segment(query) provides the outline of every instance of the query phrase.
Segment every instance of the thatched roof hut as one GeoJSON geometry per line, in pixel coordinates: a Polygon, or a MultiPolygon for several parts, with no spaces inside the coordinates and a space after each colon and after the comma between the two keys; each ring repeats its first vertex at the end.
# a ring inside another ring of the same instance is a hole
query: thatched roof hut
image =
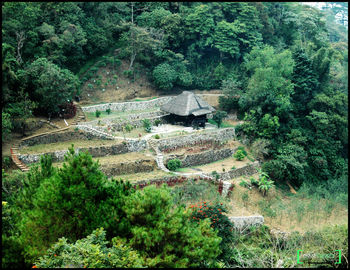
{"type": "Polygon", "coordinates": [[[167,103],[161,106],[161,110],[166,112],[180,116],[191,116],[189,115],[200,116],[205,115],[211,113],[216,110],[206,102],[199,97],[193,93],[189,91],[183,91],[183,93],[172,99],[167,103]]]}

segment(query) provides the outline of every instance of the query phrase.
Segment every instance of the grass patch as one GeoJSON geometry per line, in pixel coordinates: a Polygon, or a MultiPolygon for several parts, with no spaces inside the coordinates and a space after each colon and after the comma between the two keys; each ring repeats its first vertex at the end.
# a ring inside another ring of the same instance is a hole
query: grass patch
{"type": "Polygon", "coordinates": [[[120,120],[118,121],[127,119],[126,115],[127,116],[129,116],[131,114],[137,114],[141,113],[154,112],[160,110],[157,108],[153,108],[145,110],[123,111],[111,111],[109,115],[106,111],[100,111],[101,113],[99,117],[96,117],[95,112],[85,112],[85,114],[88,122],[89,121],[105,119],[122,118],[117,120],[120,120]]]}
{"type": "Polygon", "coordinates": [[[155,170],[151,172],[146,172],[131,174],[125,174],[111,177],[110,180],[111,178],[116,179],[121,179],[127,181],[128,181],[131,183],[137,183],[138,181],[149,180],[160,178],[168,176],[171,176],[171,174],[163,171],[161,170],[155,170]]]}
{"type": "Polygon", "coordinates": [[[85,148],[89,147],[106,146],[111,145],[120,144],[122,140],[75,140],[73,141],[68,141],[46,144],[40,144],[32,146],[28,146],[20,148],[19,151],[22,154],[33,154],[50,152],[62,150],[68,150],[69,147],[73,144],[74,144],[74,148],[85,148]]]}
{"type": "MultiPolygon", "coordinates": [[[[250,190],[239,185],[240,181],[245,177],[240,177],[233,180],[235,186],[231,195],[233,199],[230,215],[235,216],[264,215],[265,220],[265,224],[275,228],[277,227],[284,231],[292,231],[296,230],[303,232],[311,229],[320,229],[327,225],[347,224],[348,210],[347,206],[343,205],[338,201],[319,197],[316,192],[314,195],[304,193],[299,190],[296,195],[292,195],[288,189],[273,188],[268,192],[265,198],[255,186],[250,190]]],[[[257,178],[258,174],[253,176],[257,178]]]]}
{"type": "MultiPolygon", "coordinates": [[[[227,121],[223,120],[220,127],[221,128],[235,127],[236,126],[231,123],[227,121]]],[[[213,125],[217,126],[217,123],[212,119],[208,119],[208,123],[212,124],[213,125]]]]}

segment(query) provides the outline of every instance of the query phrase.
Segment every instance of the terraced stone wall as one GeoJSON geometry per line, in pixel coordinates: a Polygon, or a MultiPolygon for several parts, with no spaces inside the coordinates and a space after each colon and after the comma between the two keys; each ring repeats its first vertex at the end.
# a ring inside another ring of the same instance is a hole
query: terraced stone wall
{"type": "Polygon", "coordinates": [[[84,122],[84,125],[87,125],[96,126],[100,124],[103,125],[113,125],[120,124],[121,126],[133,121],[145,119],[148,119],[156,117],[160,117],[165,115],[167,114],[159,110],[157,111],[140,113],[132,114],[121,116],[101,118],[101,119],[91,121],[87,122],[84,122]]]}
{"type": "Polygon", "coordinates": [[[252,175],[258,172],[258,167],[259,169],[260,165],[258,161],[253,162],[243,167],[235,169],[236,170],[231,170],[227,172],[220,173],[220,178],[223,180],[228,180],[233,178],[238,177],[245,175],[252,175]]]}
{"type": "Polygon", "coordinates": [[[225,141],[230,140],[235,138],[235,128],[225,128],[223,129],[219,129],[215,131],[204,131],[199,133],[193,134],[164,139],[157,140],[157,143],[159,150],[164,151],[164,150],[175,149],[180,147],[189,146],[193,146],[199,144],[203,142],[214,141],[225,141]]]}
{"type": "MultiPolygon", "coordinates": [[[[130,141],[113,145],[105,146],[94,147],[82,148],[76,148],[75,150],[77,154],[80,151],[87,151],[94,157],[102,157],[110,155],[115,155],[122,154],[130,152],[138,152],[142,151],[146,149],[147,145],[145,140],[138,141],[130,141]]],[[[40,161],[40,156],[43,154],[19,154],[18,157],[23,163],[28,164],[40,161]]],[[[44,153],[52,156],[53,162],[60,162],[64,161],[64,156],[69,150],[63,150],[59,151],[44,153]]]]}
{"type": "Polygon", "coordinates": [[[235,152],[237,148],[233,149],[227,148],[226,149],[205,151],[200,153],[194,154],[190,154],[182,156],[178,155],[169,155],[165,160],[165,165],[171,159],[177,158],[181,160],[182,164],[182,167],[189,167],[194,166],[201,165],[214,162],[218,160],[224,159],[231,156],[235,152]]]}
{"type": "Polygon", "coordinates": [[[82,130],[69,130],[62,132],[50,133],[46,133],[39,136],[37,136],[23,140],[20,144],[20,147],[25,146],[31,146],[39,144],[47,144],[66,141],[77,140],[85,140],[100,139],[104,139],[99,136],[90,132],[86,132],[82,130]]]}
{"type": "Polygon", "coordinates": [[[147,101],[142,101],[115,103],[100,104],[98,105],[88,106],[82,107],[83,112],[95,112],[96,110],[103,111],[104,111],[109,108],[112,111],[128,111],[141,110],[145,110],[150,109],[155,107],[159,107],[164,104],[168,102],[169,100],[173,98],[173,96],[165,96],[167,97],[162,97],[155,99],[147,101]]]}

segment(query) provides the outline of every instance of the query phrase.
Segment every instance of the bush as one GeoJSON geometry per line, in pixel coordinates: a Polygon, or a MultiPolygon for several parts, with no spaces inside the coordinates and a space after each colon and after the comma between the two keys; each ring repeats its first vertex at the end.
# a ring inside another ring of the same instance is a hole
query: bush
{"type": "Polygon", "coordinates": [[[171,90],[173,87],[173,83],[176,81],[177,77],[177,72],[170,65],[166,63],[162,63],[155,67],[152,74],[156,85],[159,89],[167,90],[171,90]]]}
{"type": "Polygon", "coordinates": [[[212,171],[212,173],[211,173],[213,177],[217,180],[220,178],[219,172],[218,174],[216,171],[212,171]]]}
{"type": "Polygon", "coordinates": [[[100,117],[101,113],[99,110],[96,110],[95,113],[95,115],[97,118],[100,117]]]}
{"type": "Polygon", "coordinates": [[[106,112],[108,115],[111,113],[111,109],[109,108],[108,109],[107,107],[106,112]]]}
{"type": "Polygon", "coordinates": [[[181,167],[182,165],[181,161],[178,159],[171,159],[173,160],[169,160],[167,163],[167,168],[172,171],[175,171],[181,167]]]}
{"type": "Polygon", "coordinates": [[[191,221],[191,213],[187,211],[183,206],[178,207],[174,207],[173,200],[169,190],[164,184],[162,188],[157,188],[153,185],[137,191],[126,199],[124,210],[129,221],[130,219],[130,241],[131,247],[139,251],[142,256],[146,257],[146,263],[148,267],[159,267],[172,268],[179,267],[183,268],[188,267],[215,266],[216,259],[219,254],[219,245],[221,240],[210,226],[208,220],[202,221],[198,224],[191,221]]]}
{"type": "Polygon", "coordinates": [[[220,248],[222,252],[219,256],[217,260],[222,260],[226,263],[229,262],[232,252],[230,246],[232,243],[234,236],[233,229],[234,229],[233,225],[227,216],[223,214],[226,210],[222,203],[217,205],[212,206],[204,202],[199,205],[190,205],[193,211],[190,219],[194,222],[199,222],[201,220],[209,219],[211,227],[218,232],[218,236],[222,238],[222,240],[220,244],[220,248]]]}
{"type": "Polygon", "coordinates": [[[269,181],[269,176],[264,172],[260,171],[260,173],[258,181],[258,187],[260,191],[262,191],[264,197],[270,188],[271,189],[274,185],[274,181],[270,180],[269,181]]]}
{"type": "Polygon", "coordinates": [[[77,241],[73,244],[69,244],[66,238],[62,238],[49,249],[44,256],[40,257],[35,264],[36,267],[43,268],[102,268],[131,267],[136,268],[145,267],[144,262],[141,256],[127,244],[122,240],[118,238],[113,238],[112,243],[114,243],[110,246],[109,241],[106,241],[106,233],[103,228],[95,230],[89,235],[87,237],[77,241]]]}
{"type": "Polygon", "coordinates": [[[216,112],[213,117],[213,119],[217,124],[217,125],[219,129],[222,123],[222,121],[226,116],[227,118],[227,112],[223,111],[216,111],[216,112]]]}
{"type": "Polygon", "coordinates": [[[2,142],[4,142],[8,139],[10,138],[11,131],[13,128],[13,126],[11,120],[11,115],[8,113],[2,112],[2,142]]]}
{"type": "Polygon", "coordinates": [[[11,164],[11,160],[10,157],[5,157],[7,156],[3,157],[2,162],[2,167],[5,168],[9,168],[11,164]]]}
{"type": "Polygon", "coordinates": [[[239,146],[237,149],[237,150],[241,150],[245,157],[246,155],[247,157],[247,152],[246,152],[244,147],[243,146],[239,146]]]}
{"type": "Polygon", "coordinates": [[[161,121],[162,120],[156,119],[154,122],[155,126],[159,127],[158,126],[160,125],[161,121]]]}
{"type": "Polygon", "coordinates": [[[125,76],[130,79],[133,77],[133,70],[124,70],[123,72],[124,76],[125,76]]]}
{"type": "Polygon", "coordinates": [[[149,119],[144,119],[143,121],[142,119],[143,125],[143,126],[146,132],[149,133],[151,132],[152,125],[149,119]]]}
{"type": "Polygon", "coordinates": [[[240,161],[244,159],[245,156],[242,150],[237,150],[233,156],[235,156],[233,157],[237,159],[236,160],[240,161]]]}
{"type": "Polygon", "coordinates": [[[155,136],[155,139],[160,139],[160,137],[157,133],[155,136]]]}
{"type": "Polygon", "coordinates": [[[126,124],[128,125],[125,125],[124,130],[125,128],[125,132],[126,130],[129,134],[133,128],[130,124],[126,124]]]}

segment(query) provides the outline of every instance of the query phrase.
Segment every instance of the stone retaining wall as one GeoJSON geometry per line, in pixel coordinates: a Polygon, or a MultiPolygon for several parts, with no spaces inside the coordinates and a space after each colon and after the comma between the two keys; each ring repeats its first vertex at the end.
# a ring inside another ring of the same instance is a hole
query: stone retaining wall
{"type": "Polygon", "coordinates": [[[167,149],[175,149],[180,147],[189,146],[193,146],[201,143],[205,141],[221,141],[230,140],[235,138],[235,128],[223,128],[225,129],[220,129],[213,131],[206,131],[198,133],[181,136],[170,138],[157,140],[157,145],[160,151],[163,151],[167,149]]]}
{"type": "MultiPolygon", "coordinates": [[[[139,152],[144,150],[147,148],[147,144],[145,140],[138,141],[128,141],[124,143],[114,144],[116,145],[102,146],[97,147],[79,148],[75,148],[76,153],[79,153],[79,151],[87,151],[94,157],[102,157],[111,155],[115,155],[122,154],[130,152],[139,152]]],[[[40,157],[43,153],[39,154],[19,154],[18,157],[23,163],[28,164],[40,161],[40,157]]],[[[60,162],[64,161],[64,156],[69,150],[60,150],[62,151],[47,152],[46,155],[51,155],[53,162],[60,162]]]]}
{"type": "MultiPolygon", "coordinates": [[[[139,120],[127,121],[126,121],[118,123],[113,123],[111,124],[111,128],[117,131],[122,131],[123,126],[129,124],[134,127],[136,128],[143,127],[143,120],[145,119],[137,119],[139,120]]],[[[164,113],[163,115],[151,117],[149,118],[144,118],[150,120],[151,124],[154,125],[156,120],[160,120],[160,124],[165,124],[166,122],[164,119],[164,113]]]]}
{"type": "Polygon", "coordinates": [[[98,123],[105,125],[115,125],[117,124],[121,126],[126,125],[126,124],[136,120],[147,119],[156,117],[160,117],[168,114],[163,112],[159,110],[158,111],[148,112],[133,114],[126,115],[121,117],[121,116],[116,117],[104,118],[87,122],[84,122],[84,125],[98,126],[98,123]]]}
{"type": "Polygon", "coordinates": [[[30,138],[22,140],[21,144],[20,142],[20,147],[25,146],[31,146],[39,144],[47,144],[66,141],[77,140],[84,140],[101,139],[101,136],[94,134],[90,132],[70,130],[67,130],[69,131],[50,133],[44,134],[30,138]]]}
{"type": "Polygon", "coordinates": [[[144,110],[149,109],[155,107],[159,107],[164,104],[168,102],[169,100],[173,98],[173,96],[165,96],[167,97],[162,97],[155,99],[147,101],[130,102],[114,103],[101,104],[97,105],[82,107],[83,112],[95,112],[96,110],[103,111],[104,111],[109,108],[113,111],[125,111],[144,110]]]}
{"type": "Polygon", "coordinates": [[[262,216],[241,216],[239,217],[229,217],[230,220],[233,224],[235,228],[241,231],[242,231],[250,227],[251,226],[261,226],[264,222],[264,217],[262,216]]]}
{"type": "Polygon", "coordinates": [[[253,162],[243,167],[235,169],[236,170],[231,170],[227,172],[219,173],[221,179],[224,180],[228,180],[233,178],[238,177],[245,175],[252,175],[258,172],[258,167],[259,169],[260,165],[258,161],[253,162]]]}
{"type": "Polygon", "coordinates": [[[237,148],[233,149],[227,148],[226,149],[216,150],[210,150],[195,154],[191,154],[183,156],[177,155],[169,155],[165,160],[165,165],[171,159],[177,158],[181,160],[182,166],[183,167],[188,167],[206,164],[214,162],[218,160],[224,159],[231,156],[235,152],[237,148]]]}

